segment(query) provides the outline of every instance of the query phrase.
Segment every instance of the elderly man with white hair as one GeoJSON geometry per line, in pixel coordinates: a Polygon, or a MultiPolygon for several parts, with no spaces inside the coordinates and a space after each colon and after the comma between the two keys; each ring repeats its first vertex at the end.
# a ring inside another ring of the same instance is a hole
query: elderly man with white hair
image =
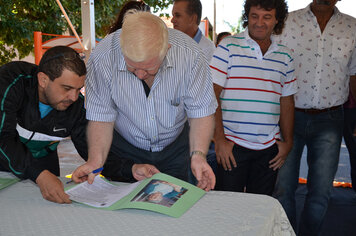
{"type": "Polygon", "coordinates": [[[209,191],[215,184],[215,176],[206,160],[206,154],[214,129],[214,115],[217,105],[213,90],[211,73],[207,61],[196,44],[185,34],[173,29],[168,29],[161,19],[147,12],[131,12],[125,18],[122,29],[114,32],[101,41],[92,54],[88,63],[88,72],[86,85],[89,152],[88,162],[78,168],[73,174],[73,181],[80,182],[87,180],[91,183],[94,176],[91,171],[104,166],[103,175],[110,178],[124,178],[140,180],[160,171],[187,181],[189,161],[193,172],[198,181],[198,187],[209,191]]]}

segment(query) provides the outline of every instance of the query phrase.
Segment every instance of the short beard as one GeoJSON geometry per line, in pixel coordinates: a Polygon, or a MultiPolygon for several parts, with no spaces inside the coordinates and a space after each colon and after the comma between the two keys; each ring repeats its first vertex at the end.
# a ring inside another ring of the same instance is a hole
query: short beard
{"type": "Polygon", "coordinates": [[[58,104],[56,105],[52,103],[51,102],[49,98],[49,96],[47,96],[47,91],[44,92],[44,97],[46,101],[47,104],[45,105],[48,105],[52,107],[53,109],[58,110],[58,104]]]}

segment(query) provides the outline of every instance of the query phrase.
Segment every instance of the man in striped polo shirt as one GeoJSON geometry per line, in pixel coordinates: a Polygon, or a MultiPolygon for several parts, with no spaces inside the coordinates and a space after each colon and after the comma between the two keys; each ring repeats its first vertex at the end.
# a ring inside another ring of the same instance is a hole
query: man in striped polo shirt
{"type": "Polygon", "coordinates": [[[248,26],[244,32],[234,36],[229,36],[222,40],[213,57],[211,64],[215,92],[219,105],[216,113],[215,148],[219,165],[217,176],[217,188],[222,190],[255,193],[272,195],[277,175],[277,171],[283,164],[287,155],[292,148],[293,136],[294,103],[293,96],[297,91],[297,86],[291,54],[289,49],[275,42],[273,34],[281,34],[287,13],[287,6],[284,0],[271,1],[255,0],[247,0],[244,5],[245,10],[243,15],[244,27],[248,26]]]}
{"type": "MultiPolygon", "coordinates": [[[[125,17],[122,29],[111,34],[102,40],[91,55],[88,64],[88,80],[86,84],[89,152],[89,159],[87,163],[77,169],[73,174],[73,180],[77,182],[84,181],[89,173],[105,164],[103,174],[110,177],[122,176],[139,180],[150,176],[158,171],[166,173],[181,179],[187,180],[189,162],[192,170],[198,181],[198,186],[208,191],[215,186],[215,175],[206,161],[206,153],[213,134],[214,124],[214,115],[217,105],[213,90],[211,74],[208,63],[198,46],[185,33],[172,29],[168,29],[161,19],[147,12],[132,12],[125,17]],[[137,171],[145,163],[147,168],[137,171]],[[188,130],[187,117],[191,125],[188,130]],[[112,155],[106,160],[109,151],[112,155]],[[118,160],[122,161],[119,166],[118,160]]],[[[90,184],[94,177],[91,173],[88,179],[90,184]]]]}

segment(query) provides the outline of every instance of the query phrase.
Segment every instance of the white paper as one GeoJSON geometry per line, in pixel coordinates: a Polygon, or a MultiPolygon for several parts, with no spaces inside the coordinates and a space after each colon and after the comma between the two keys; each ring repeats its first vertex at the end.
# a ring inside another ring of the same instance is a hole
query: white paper
{"type": "Polygon", "coordinates": [[[136,181],[136,183],[118,186],[112,184],[102,179],[99,175],[95,177],[94,181],[91,185],[86,181],[66,191],[66,192],[70,197],[71,200],[83,203],[91,206],[98,207],[108,207],[121,199],[127,195],[137,187],[141,183],[136,181]]]}

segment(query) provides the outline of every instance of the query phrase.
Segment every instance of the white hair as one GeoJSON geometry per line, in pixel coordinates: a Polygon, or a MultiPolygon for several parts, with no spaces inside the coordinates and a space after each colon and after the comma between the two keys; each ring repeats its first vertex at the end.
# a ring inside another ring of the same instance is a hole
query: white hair
{"type": "Polygon", "coordinates": [[[167,27],[163,21],[158,17],[148,12],[144,12],[135,10],[129,10],[125,15],[120,38],[120,43],[121,49],[124,55],[131,60],[135,62],[141,62],[157,57],[162,61],[168,50],[168,31],[167,27]]]}

